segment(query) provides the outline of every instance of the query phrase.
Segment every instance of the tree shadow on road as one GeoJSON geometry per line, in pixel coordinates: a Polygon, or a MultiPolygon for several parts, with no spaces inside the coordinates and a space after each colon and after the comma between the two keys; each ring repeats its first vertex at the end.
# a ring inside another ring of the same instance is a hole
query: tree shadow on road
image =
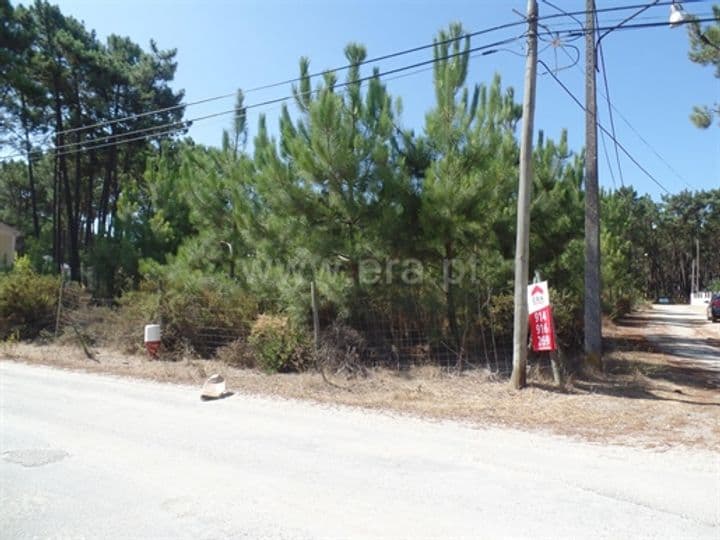
{"type": "Polygon", "coordinates": [[[608,375],[627,375],[637,372],[650,379],[708,390],[720,390],[720,372],[715,364],[697,358],[698,353],[711,355],[714,348],[714,341],[706,338],[685,338],[672,340],[673,354],[667,354],[660,345],[639,336],[605,339],[604,346],[609,353],[605,365],[605,370],[608,375]]]}
{"type": "Polygon", "coordinates": [[[668,401],[692,405],[720,407],[720,400],[709,394],[705,389],[682,388],[653,379],[647,380],[643,376],[639,377],[635,374],[622,377],[608,375],[591,376],[585,375],[572,381],[571,385],[564,387],[558,387],[551,383],[533,381],[529,382],[529,386],[550,392],[573,395],[590,394],[602,395],[624,399],[668,401]]]}
{"type": "Polygon", "coordinates": [[[651,320],[646,317],[638,315],[626,315],[623,319],[616,322],[615,324],[619,327],[646,328],[649,325],[666,324],[670,324],[674,326],[678,326],[688,328],[699,328],[706,325],[706,321],[699,319],[695,319],[685,320],[669,316],[660,316],[654,315],[651,320]]]}
{"type": "Polygon", "coordinates": [[[720,406],[720,370],[712,355],[717,344],[714,340],[700,337],[672,339],[674,354],[668,354],[663,343],[653,338],[647,340],[647,333],[611,333],[603,342],[604,352],[603,371],[581,370],[563,389],[547,381],[548,377],[532,380],[529,385],[550,392],[569,394],[596,394],[628,399],[669,401],[702,406],[720,406]]]}

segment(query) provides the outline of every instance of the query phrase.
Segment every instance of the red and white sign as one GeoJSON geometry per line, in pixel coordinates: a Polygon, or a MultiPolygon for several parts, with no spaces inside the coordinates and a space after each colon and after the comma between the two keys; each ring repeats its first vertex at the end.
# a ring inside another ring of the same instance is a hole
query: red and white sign
{"type": "Polygon", "coordinates": [[[528,298],[528,312],[531,314],[550,305],[549,298],[548,284],[546,280],[542,282],[536,283],[528,286],[527,294],[528,298]]]}
{"type": "Polygon", "coordinates": [[[557,349],[552,311],[549,299],[549,294],[547,281],[528,285],[528,300],[529,322],[532,340],[532,349],[535,351],[553,351],[557,349]]]}

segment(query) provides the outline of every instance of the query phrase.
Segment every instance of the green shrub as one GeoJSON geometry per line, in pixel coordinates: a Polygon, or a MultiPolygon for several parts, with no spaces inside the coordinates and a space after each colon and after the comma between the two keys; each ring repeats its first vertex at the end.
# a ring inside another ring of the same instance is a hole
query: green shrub
{"type": "Polygon", "coordinates": [[[113,298],[123,290],[128,290],[137,285],[138,267],[138,252],[128,239],[120,239],[97,237],[86,256],[86,264],[92,269],[90,286],[97,298],[113,298]]]}
{"type": "Polygon", "coordinates": [[[253,324],[250,333],[249,342],[255,353],[257,360],[262,368],[269,372],[300,371],[306,368],[309,363],[310,355],[309,339],[305,331],[301,328],[293,324],[287,316],[267,315],[260,315],[253,324]]]}
{"type": "Polygon", "coordinates": [[[602,296],[602,306],[603,312],[614,321],[631,312],[638,303],[640,296],[639,292],[629,289],[622,289],[611,286],[607,286],[603,291],[602,296]]]}
{"type": "Polygon", "coordinates": [[[0,339],[4,339],[12,335],[17,336],[21,339],[31,339],[37,336],[43,330],[52,328],[54,324],[60,282],[58,277],[37,274],[31,267],[30,261],[25,257],[20,257],[16,262],[11,272],[0,275],[0,339]]]}
{"type": "Polygon", "coordinates": [[[514,296],[509,293],[507,294],[497,294],[492,297],[489,304],[489,320],[491,328],[497,338],[508,339],[512,339],[514,323],[514,296]]]}
{"type": "MultiPolygon", "coordinates": [[[[584,334],[583,323],[583,305],[581,296],[570,290],[551,288],[550,293],[553,315],[558,346],[564,351],[570,353],[577,351],[582,348],[584,334]]],[[[507,341],[512,339],[514,322],[514,296],[510,294],[498,294],[492,298],[489,305],[491,326],[496,337],[507,341]]]]}
{"type": "Polygon", "coordinates": [[[558,345],[562,351],[572,353],[582,349],[584,337],[584,306],[582,296],[573,291],[565,290],[551,289],[550,293],[553,310],[553,314],[558,345]]]}

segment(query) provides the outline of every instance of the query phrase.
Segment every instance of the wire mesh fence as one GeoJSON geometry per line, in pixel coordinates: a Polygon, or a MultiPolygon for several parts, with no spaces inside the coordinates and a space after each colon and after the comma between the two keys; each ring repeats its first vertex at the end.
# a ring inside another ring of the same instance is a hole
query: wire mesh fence
{"type": "Polygon", "coordinates": [[[418,313],[414,316],[404,313],[391,316],[381,313],[372,313],[365,317],[346,320],[320,320],[320,344],[335,343],[340,350],[353,347],[362,364],[374,367],[381,366],[399,370],[426,365],[436,365],[451,369],[484,368],[496,373],[508,374],[512,368],[512,342],[507,336],[496,334],[491,327],[474,324],[462,328],[459,336],[454,336],[447,323],[439,317],[418,313]],[[354,333],[354,341],[348,339],[347,333],[354,333]]]}
{"type": "MultiPolygon", "coordinates": [[[[316,329],[310,313],[304,325],[309,344],[313,346],[313,332],[317,330],[314,351],[318,357],[340,369],[351,364],[367,367],[382,367],[399,370],[428,365],[434,365],[457,370],[483,368],[497,374],[509,374],[512,368],[512,341],[508,329],[477,317],[469,321],[459,321],[455,328],[451,328],[447,315],[406,302],[401,308],[368,308],[353,316],[340,317],[329,311],[318,315],[316,329]]],[[[58,309],[53,322],[45,326],[53,329],[54,336],[75,341],[91,356],[93,346],[109,345],[130,352],[140,352],[143,347],[143,329],[145,324],[160,324],[162,329],[161,358],[170,359],[179,355],[189,355],[204,358],[215,358],[227,347],[245,348],[254,322],[243,305],[235,305],[230,298],[218,303],[202,293],[169,299],[160,295],[143,309],[131,309],[114,299],[94,297],[90,292],[74,284],[64,284],[58,293],[58,309]]]]}
{"type": "Polygon", "coordinates": [[[110,346],[129,353],[137,353],[143,349],[144,327],[148,324],[160,324],[162,331],[162,358],[171,359],[185,355],[204,358],[212,358],[220,348],[235,341],[246,339],[252,320],[247,319],[242,308],[230,306],[207,306],[207,298],[201,295],[184,297],[181,306],[174,302],[169,302],[161,295],[149,295],[149,300],[136,304],[130,304],[111,298],[98,298],[85,289],[73,283],[63,283],[58,292],[57,311],[52,320],[45,323],[55,338],[76,342],[89,352],[93,346],[110,346]]]}

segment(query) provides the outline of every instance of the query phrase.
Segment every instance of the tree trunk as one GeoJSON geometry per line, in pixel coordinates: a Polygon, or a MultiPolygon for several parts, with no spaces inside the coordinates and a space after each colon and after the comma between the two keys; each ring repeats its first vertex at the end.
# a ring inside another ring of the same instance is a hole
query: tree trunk
{"type": "Polygon", "coordinates": [[[684,294],[689,294],[689,290],[687,280],[685,268],[686,260],[685,262],[686,257],[683,253],[680,258],[680,265],[679,265],[681,277],[682,289],[684,294]]]}
{"type": "Polygon", "coordinates": [[[104,236],[106,232],[108,210],[109,208],[109,201],[116,151],[114,146],[109,149],[109,156],[105,166],[105,172],[100,199],[98,207],[98,233],[100,236],[104,236]]]}
{"type": "Polygon", "coordinates": [[[73,195],[71,189],[67,167],[67,162],[63,148],[64,144],[64,137],[62,133],[62,107],[59,94],[55,92],[55,116],[57,131],[59,133],[57,145],[58,150],[60,179],[62,183],[65,201],[66,214],[68,223],[69,260],[71,269],[71,280],[79,280],[79,255],[77,243],[77,231],[75,226],[75,219],[73,213],[73,195]]]}
{"type": "Polygon", "coordinates": [[[116,225],[117,205],[120,192],[120,184],[118,176],[118,169],[117,158],[115,161],[114,171],[111,186],[111,199],[109,217],[109,223],[107,233],[109,237],[115,233],[116,225]]]}
{"type": "Polygon", "coordinates": [[[68,258],[70,266],[71,280],[76,281],[80,281],[80,267],[77,223],[74,211],[74,200],[66,165],[61,155],[61,168],[63,180],[65,198],[66,216],[68,223],[67,231],[68,237],[68,258]]]}
{"type": "Polygon", "coordinates": [[[454,277],[453,272],[453,258],[454,254],[452,242],[446,242],[445,247],[445,255],[444,274],[446,289],[446,296],[447,316],[453,340],[453,346],[457,352],[457,369],[463,370],[463,359],[464,351],[461,350],[461,342],[459,329],[457,324],[453,282],[454,277]]]}
{"type": "MultiPolygon", "coordinates": [[[[108,149],[108,158],[106,162],[105,171],[100,199],[98,207],[98,235],[104,237],[106,233],[108,226],[107,220],[109,208],[109,202],[113,179],[113,175],[117,176],[116,166],[117,162],[117,146],[111,145],[108,149]]],[[[114,93],[114,107],[113,118],[117,117],[120,109],[119,96],[119,91],[116,89],[114,93]]],[[[116,124],[111,124],[111,140],[116,141],[116,124]]]]}
{"type": "MultiPolygon", "coordinates": [[[[56,234],[57,256],[56,262],[59,270],[61,272],[64,259],[64,250],[62,221],[63,187],[65,187],[65,204],[69,198],[69,189],[67,175],[67,166],[63,148],[65,144],[65,140],[63,132],[62,107],[61,99],[58,91],[54,90],[54,108],[56,128],[56,150],[55,189],[56,215],[56,234]]],[[[71,211],[70,205],[67,211],[71,211]]],[[[58,85],[56,80],[56,89],[58,85]]]]}
{"type": "Polygon", "coordinates": [[[33,166],[31,151],[32,146],[30,142],[29,131],[28,114],[26,100],[24,94],[20,93],[22,112],[22,123],[24,132],[27,161],[27,168],[30,191],[33,223],[33,230],[35,238],[39,238],[40,233],[40,229],[37,205],[37,195],[35,185],[33,166]]]}
{"type": "MultiPolygon", "coordinates": [[[[61,229],[61,209],[59,170],[59,156],[56,150],[54,159],[53,176],[53,204],[52,208],[53,214],[52,218],[53,228],[53,259],[56,271],[60,273],[62,262],[61,229]]],[[[59,137],[56,137],[56,148],[59,144],[59,137]]]]}
{"type": "Polygon", "coordinates": [[[79,247],[80,249],[80,196],[81,174],[81,153],[80,149],[81,137],[81,132],[78,130],[76,137],[75,161],[74,184],[71,189],[69,178],[67,178],[66,185],[66,191],[68,199],[66,203],[68,211],[69,233],[69,260],[71,272],[71,280],[76,281],[80,281],[81,277],[79,247]]]}
{"type": "Polygon", "coordinates": [[[94,177],[97,166],[97,157],[95,149],[90,151],[90,168],[88,174],[85,207],[85,224],[84,247],[87,248],[91,245],[93,230],[92,228],[95,216],[94,213],[93,201],[94,181],[94,177]]]}

